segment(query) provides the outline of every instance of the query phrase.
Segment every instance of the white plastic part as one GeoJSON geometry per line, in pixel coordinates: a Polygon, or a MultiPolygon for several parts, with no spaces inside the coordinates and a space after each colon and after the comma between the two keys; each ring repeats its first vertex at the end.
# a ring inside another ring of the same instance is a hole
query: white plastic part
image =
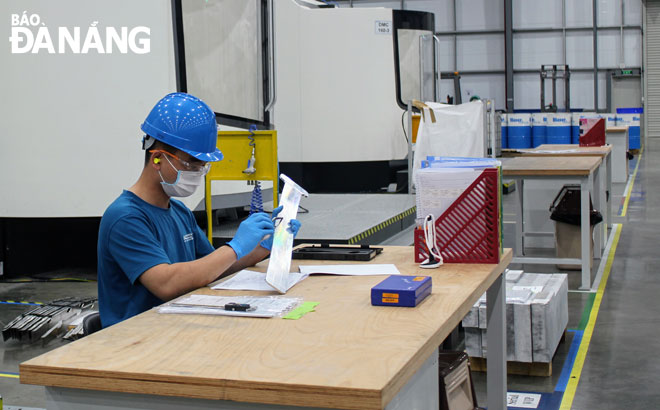
{"type": "Polygon", "coordinates": [[[281,219],[274,232],[273,243],[266,278],[267,283],[269,284],[279,292],[283,294],[287,291],[290,282],[288,277],[291,263],[294,236],[288,230],[290,220],[295,219],[296,217],[301,197],[309,195],[307,191],[301,187],[284,174],[280,174],[280,178],[284,183],[281,198],[281,204],[283,208],[279,215],[281,219]]]}
{"type": "Polygon", "coordinates": [[[253,148],[251,157],[248,161],[247,168],[241,172],[245,174],[251,175],[255,173],[256,173],[256,169],[254,166],[256,161],[255,159],[254,152],[254,148],[253,148]]]}

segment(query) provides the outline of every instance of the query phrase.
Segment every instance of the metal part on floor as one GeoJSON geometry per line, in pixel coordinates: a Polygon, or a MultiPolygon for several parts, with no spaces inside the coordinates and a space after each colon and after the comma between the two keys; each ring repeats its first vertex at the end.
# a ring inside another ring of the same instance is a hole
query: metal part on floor
{"type": "MultiPolygon", "coordinates": [[[[377,244],[393,236],[414,224],[416,214],[415,197],[407,194],[310,194],[309,198],[302,198],[297,218],[303,224],[296,238],[296,243],[306,243],[361,244],[377,244]]],[[[218,245],[229,241],[237,231],[239,221],[221,224],[213,230],[214,245],[218,245]]],[[[264,210],[272,210],[272,203],[265,203],[264,210]]]]}
{"type": "Polygon", "coordinates": [[[18,316],[3,328],[2,332],[3,340],[14,339],[23,342],[33,342],[39,339],[43,339],[53,335],[65,324],[70,322],[85,310],[91,308],[97,300],[96,298],[81,298],[70,297],[62,299],[56,300],[35,308],[18,316]]]}

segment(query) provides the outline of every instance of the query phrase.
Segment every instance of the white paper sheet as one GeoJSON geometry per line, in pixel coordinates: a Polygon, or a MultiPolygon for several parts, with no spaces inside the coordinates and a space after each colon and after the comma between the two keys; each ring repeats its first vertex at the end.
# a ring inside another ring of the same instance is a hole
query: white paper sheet
{"type": "Polygon", "coordinates": [[[346,264],[344,265],[300,265],[299,268],[301,273],[309,275],[312,274],[331,274],[338,275],[359,276],[382,275],[399,275],[401,274],[394,264],[346,264]]]}
{"type": "Polygon", "coordinates": [[[436,219],[442,215],[454,202],[476,179],[483,171],[482,169],[462,168],[425,168],[419,170],[415,176],[417,190],[416,193],[417,219],[422,219],[431,213],[436,219]]]}
{"type": "MultiPolygon", "coordinates": [[[[266,274],[264,273],[248,270],[242,270],[228,279],[213,283],[209,285],[212,289],[218,290],[222,289],[231,290],[268,291],[275,291],[275,289],[266,282],[266,274]]],[[[292,272],[287,275],[289,282],[286,288],[287,291],[296,284],[304,279],[309,275],[297,272],[292,272]]]]}
{"type": "Polygon", "coordinates": [[[537,409],[540,403],[541,398],[541,394],[527,393],[507,392],[507,406],[519,408],[524,408],[537,409]]]}

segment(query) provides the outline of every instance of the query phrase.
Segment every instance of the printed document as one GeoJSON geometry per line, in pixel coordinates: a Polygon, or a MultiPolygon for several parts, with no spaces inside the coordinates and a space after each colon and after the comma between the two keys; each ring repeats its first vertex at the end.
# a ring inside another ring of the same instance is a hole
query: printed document
{"type": "Polygon", "coordinates": [[[394,264],[345,264],[343,265],[300,265],[299,269],[302,274],[310,275],[311,274],[330,274],[337,275],[360,276],[383,275],[399,275],[401,274],[394,264]]]}
{"type": "MultiPolygon", "coordinates": [[[[209,285],[212,289],[218,290],[222,289],[231,290],[271,291],[276,291],[273,287],[266,282],[266,274],[264,273],[248,270],[242,270],[229,278],[209,285]]],[[[287,283],[286,291],[307,277],[309,275],[297,272],[291,272],[286,277],[289,282],[287,283]]]]}

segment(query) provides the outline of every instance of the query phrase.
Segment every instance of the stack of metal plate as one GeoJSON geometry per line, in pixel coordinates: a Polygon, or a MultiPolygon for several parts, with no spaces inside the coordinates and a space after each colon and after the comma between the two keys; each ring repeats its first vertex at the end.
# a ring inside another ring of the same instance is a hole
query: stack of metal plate
{"type": "Polygon", "coordinates": [[[54,333],[50,331],[53,327],[58,327],[68,320],[80,314],[83,310],[91,308],[96,301],[96,298],[76,298],[70,297],[53,301],[38,307],[17,317],[2,329],[3,340],[15,339],[24,342],[31,342],[35,341],[43,336],[54,333]]]}

